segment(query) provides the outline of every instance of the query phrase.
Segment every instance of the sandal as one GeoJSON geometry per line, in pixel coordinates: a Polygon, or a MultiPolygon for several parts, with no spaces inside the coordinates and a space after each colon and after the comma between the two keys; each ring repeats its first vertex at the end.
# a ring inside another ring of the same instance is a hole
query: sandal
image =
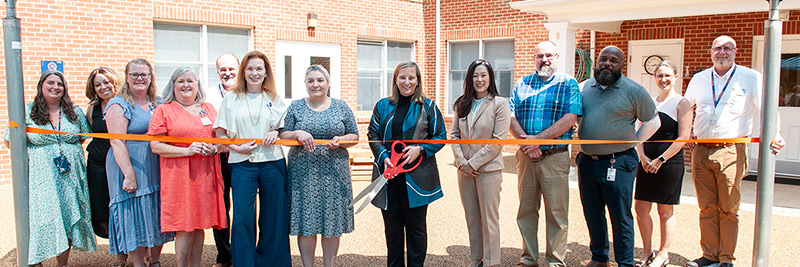
{"type": "Polygon", "coordinates": [[[649,266],[652,261],[656,256],[656,252],[654,251],[649,254],[647,258],[642,259],[634,264],[635,267],[645,267],[649,266]]]}
{"type": "Polygon", "coordinates": [[[127,262],[119,261],[118,262],[114,262],[111,266],[112,267],[125,267],[127,266],[127,262]]]}
{"type": "Polygon", "coordinates": [[[659,257],[654,257],[656,258],[651,258],[651,262],[646,266],[651,267],[666,267],[669,263],[669,258],[666,258],[662,260],[664,261],[660,263],[662,264],[657,265],[654,265],[653,262],[657,262],[654,260],[659,259],[663,259],[659,257]]]}

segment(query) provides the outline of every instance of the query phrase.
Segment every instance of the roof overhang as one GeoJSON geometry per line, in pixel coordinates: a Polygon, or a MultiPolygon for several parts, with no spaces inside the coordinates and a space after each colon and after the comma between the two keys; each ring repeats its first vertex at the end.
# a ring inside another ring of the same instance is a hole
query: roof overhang
{"type": "MultiPolygon", "coordinates": [[[[582,29],[594,30],[608,32],[619,32],[619,27],[623,21],[632,20],[722,14],[750,12],[769,11],[769,2],[764,0],[635,0],[523,0],[510,2],[511,7],[528,13],[546,15],[549,22],[568,22],[576,25],[582,29]]],[[[800,1],[790,0],[780,2],[780,9],[784,10],[793,9],[800,9],[800,1]]]]}

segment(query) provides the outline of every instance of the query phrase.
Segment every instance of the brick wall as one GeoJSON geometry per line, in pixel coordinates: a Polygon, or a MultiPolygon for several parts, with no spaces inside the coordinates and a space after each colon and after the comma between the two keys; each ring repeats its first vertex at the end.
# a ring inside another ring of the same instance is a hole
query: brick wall
{"type": "MultiPolygon", "coordinates": [[[[86,78],[91,70],[100,66],[108,66],[123,74],[125,62],[135,57],[141,57],[152,61],[154,57],[153,44],[153,22],[163,22],[248,27],[253,29],[254,48],[263,52],[274,62],[276,40],[334,43],[341,44],[341,81],[333,81],[342,88],[342,98],[354,108],[356,104],[356,42],[359,37],[415,41],[418,48],[425,47],[422,5],[420,0],[361,0],[339,1],[306,1],[314,4],[299,3],[291,0],[269,1],[198,0],[188,1],[149,0],[132,2],[128,1],[70,0],[58,1],[32,0],[17,2],[17,16],[21,19],[22,53],[26,103],[31,102],[36,93],[35,85],[40,76],[40,60],[62,60],[70,94],[74,102],[85,109],[88,102],[83,93],[86,78]],[[313,31],[306,28],[307,13],[317,13],[319,25],[313,31]]],[[[0,149],[0,184],[10,182],[10,157],[7,149],[0,149]]],[[[4,126],[8,119],[4,71],[0,71],[0,120],[4,126]]],[[[416,61],[426,58],[425,49],[416,49],[416,61]]],[[[0,61],[0,68],[5,69],[5,61],[0,61]]],[[[0,13],[5,17],[5,8],[0,13]]]]}

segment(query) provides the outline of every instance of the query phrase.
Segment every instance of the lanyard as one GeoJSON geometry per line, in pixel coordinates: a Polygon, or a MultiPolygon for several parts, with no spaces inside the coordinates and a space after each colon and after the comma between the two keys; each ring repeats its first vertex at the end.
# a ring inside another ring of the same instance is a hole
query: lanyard
{"type": "MultiPolygon", "coordinates": [[[[50,121],[50,123],[51,127],[55,130],[60,131],[61,122],[62,118],[62,112],[60,107],[59,109],[59,117],[58,128],[54,127],[52,121],[50,121]]],[[[60,138],[59,136],[59,140],[60,142],[60,138]]]]}
{"type": "Polygon", "coordinates": [[[714,97],[714,107],[716,108],[721,100],[722,96],[727,88],[731,80],[734,75],[736,70],[736,66],[734,64],[733,70],[727,80],[719,95],[717,96],[716,97],[715,82],[715,78],[714,80],[715,75],[714,70],[711,71],[712,87],[712,97],[714,97]]]}

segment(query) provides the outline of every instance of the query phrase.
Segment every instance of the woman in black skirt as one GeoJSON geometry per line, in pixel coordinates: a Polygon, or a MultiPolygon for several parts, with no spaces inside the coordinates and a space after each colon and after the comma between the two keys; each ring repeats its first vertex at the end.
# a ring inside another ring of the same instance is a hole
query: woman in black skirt
{"type": "MultiPolygon", "coordinates": [[[[676,221],[673,216],[673,206],[679,203],[681,192],[682,181],[684,174],[683,142],[668,143],[664,142],[648,142],[637,146],[637,150],[641,165],[637,171],[635,199],[634,205],[643,243],[643,254],[635,266],[665,266],[669,262],[668,251],[675,234],[676,221]],[[657,204],[658,213],[660,221],[661,236],[660,249],[654,252],[651,245],[653,228],[653,221],[650,215],[651,208],[653,203],[657,204]]],[[[689,102],[677,90],[682,89],[675,84],[679,77],[676,65],[668,60],[659,64],[655,74],[656,84],[660,90],[659,95],[653,98],[656,104],[661,123],[660,129],[648,140],[685,140],[690,138],[693,114],[689,102]]]]}

